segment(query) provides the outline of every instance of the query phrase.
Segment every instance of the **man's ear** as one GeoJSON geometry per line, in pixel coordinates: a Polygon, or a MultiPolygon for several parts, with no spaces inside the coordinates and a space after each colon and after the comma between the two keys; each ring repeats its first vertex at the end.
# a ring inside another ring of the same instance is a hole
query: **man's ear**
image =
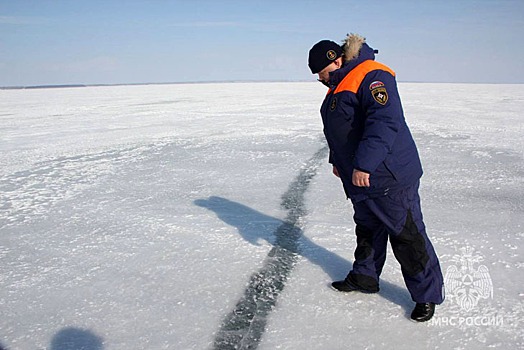
{"type": "Polygon", "coordinates": [[[338,57],[340,58],[337,58],[334,62],[337,67],[338,68],[342,67],[342,57],[338,57]]]}

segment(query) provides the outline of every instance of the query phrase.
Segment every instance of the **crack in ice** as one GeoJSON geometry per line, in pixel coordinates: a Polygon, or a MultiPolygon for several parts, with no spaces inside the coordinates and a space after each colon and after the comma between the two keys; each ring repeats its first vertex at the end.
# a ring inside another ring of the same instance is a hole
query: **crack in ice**
{"type": "Polygon", "coordinates": [[[261,339],[265,329],[268,316],[276,304],[277,298],[284,287],[286,281],[298,258],[298,241],[303,232],[298,225],[299,221],[306,213],[304,202],[304,195],[322,160],[327,156],[328,149],[326,145],[316,152],[314,156],[308,160],[304,167],[282,196],[281,206],[289,211],[286,218],[275,232],[276,240],[273,247],[269,253],[263,266],[251,276],[249,283],[243,295],[234,308],[226,317],[215,337],[213,349],[217,350],[236,349],[256,349],[261,339]]]}

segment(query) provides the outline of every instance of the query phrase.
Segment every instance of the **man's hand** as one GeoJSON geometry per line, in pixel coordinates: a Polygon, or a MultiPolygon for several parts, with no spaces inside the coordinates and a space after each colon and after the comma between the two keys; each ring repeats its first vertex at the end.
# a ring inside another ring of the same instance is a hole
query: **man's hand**
{"type": "Polygon", "coordinates": [[[370,187],[370,184],[369,179],[370,175],[369,174],[356,169],[354,169],[352,177],[352,184],[358,187],[370,187]]]}
{"type": "Polygon", "coordinates": [[[334,165],[333,167],[333,173],[336,177],[340,178],[340,176],[338,172],[338,170],[334,165]]]}

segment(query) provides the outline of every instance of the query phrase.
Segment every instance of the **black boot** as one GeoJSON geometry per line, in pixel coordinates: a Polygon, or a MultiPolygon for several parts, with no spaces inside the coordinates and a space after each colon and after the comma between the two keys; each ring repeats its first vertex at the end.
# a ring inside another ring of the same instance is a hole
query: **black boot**
{"type": "Polygon", "coordinates": [[[417,303],[414,309],[411,314],[411,319],[418,322],[424,322],[429,320],[433,317],[435,310],[435,304],[433,303],[417,303]]]}
{"type": "Polygon", "coordinates": [[[370,290],[364,289],[354,284],[346,278],[345,280],[338,281],[332,282],[331,286],[338,291],[345,292],[349,292],[358,291],[364,293],[369,293],[369,294],[378,292],[378,288],[375,290],[370,290]]]}

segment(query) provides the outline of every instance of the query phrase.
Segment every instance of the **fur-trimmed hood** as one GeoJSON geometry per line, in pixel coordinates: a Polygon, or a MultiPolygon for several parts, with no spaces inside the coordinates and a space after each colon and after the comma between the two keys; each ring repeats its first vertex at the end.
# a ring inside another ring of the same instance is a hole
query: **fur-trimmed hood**
{"type": "Polygon", "coordinates": [[[365,38],[357,34],[348,34],[345,40],[342,41],[342,46],[344,62],[342,68],[341,68],[330,73],[330,86],[335,86],[354,68],[359,64],[367,60],[374,60],[376,51],[367,45],[365,38]]]}
{"type": "Polygon", "coordinates": [[[347,34],[347,38],[343,40],[343,46],[342,44],[344,60],[347,62],[352,60],[358,57],[361,49],[366,40],[362,35],[350,33],[352,34],[347,34]]]}

